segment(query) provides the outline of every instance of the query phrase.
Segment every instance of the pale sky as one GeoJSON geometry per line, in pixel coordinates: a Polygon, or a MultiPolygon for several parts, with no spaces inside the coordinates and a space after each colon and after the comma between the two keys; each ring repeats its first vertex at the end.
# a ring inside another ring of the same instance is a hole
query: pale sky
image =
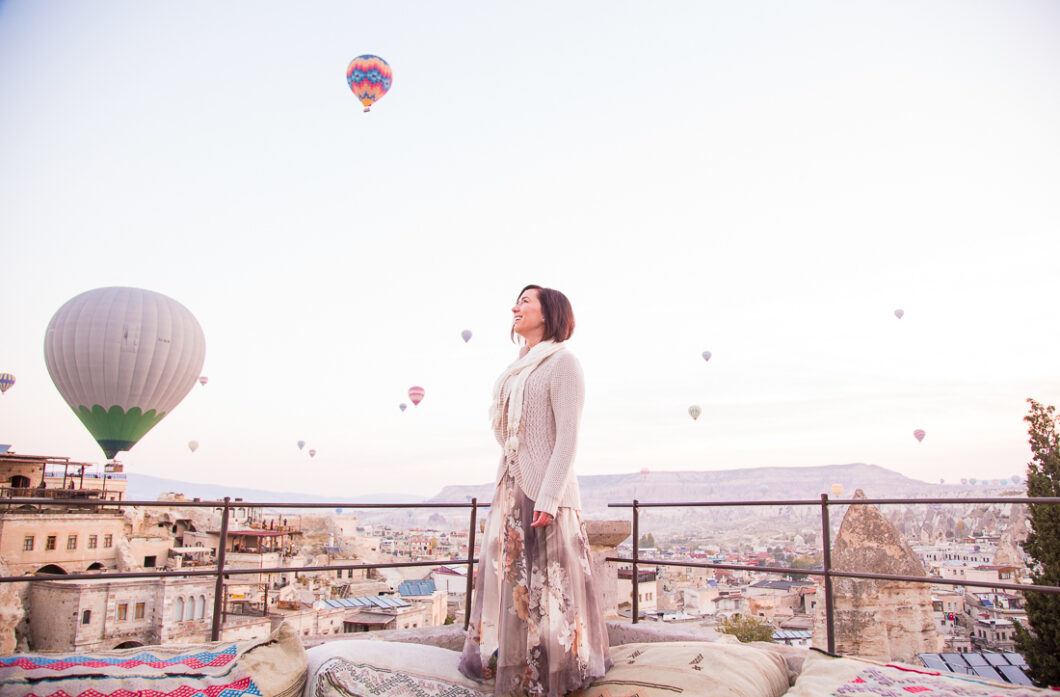
{"type": "Polygon", "coordinates": [[[52,385],[43,360],[44,329],[63,302],[93,287],[130,285],[162,292],[187,306],[205,329],[207,386],[195,390],[121,460],[131,473],[345,497],[387,491],[433,496],[445,485],[491,481],[499,453],[486,420],[492,382],[517,351],[508,338],[511,302],[527,282],[559,288],[572,299],[578,326],[569,346],[582,362],[588,391],[576,469],[581,474],[871,463],[926,481],[1006,477],[1026,471],[1025,398],[1060,404],[1060,325],[1057,321],[1060,196],[1060,5],[1054,2],[675,2],[671,3],[41,2],[0,3],[0,312],[0,368],[18,381],[0,400],[0,440],[20,452],[104,463],[104,455],[52,385]],[[391,91],[366,115],[345,84],[346,63],[366,52],[383,56],[395,72],[391,91]],[[427,389],[420,407],[398,410],[412,384],[427,389]]]}

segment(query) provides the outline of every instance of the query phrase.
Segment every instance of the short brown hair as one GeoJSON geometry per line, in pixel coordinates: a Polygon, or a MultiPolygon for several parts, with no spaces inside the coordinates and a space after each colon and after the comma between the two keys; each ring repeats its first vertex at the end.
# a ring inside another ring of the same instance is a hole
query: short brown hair
{"type": "MultiPolygon", "coordinates": [[[[544,334],[542,339],[560,342],[570,339],[575,327],[575,320],[573,311],[570,301],[562,292],[549,288],[544,288],[538,285],[531,284],[524,287],[517,296],[517,302],[527,290],[535,289],[541,306],[544,323],[544,334]]],[[[514,326],[511,331],[511,336],[514,341],[514,326]]]]}

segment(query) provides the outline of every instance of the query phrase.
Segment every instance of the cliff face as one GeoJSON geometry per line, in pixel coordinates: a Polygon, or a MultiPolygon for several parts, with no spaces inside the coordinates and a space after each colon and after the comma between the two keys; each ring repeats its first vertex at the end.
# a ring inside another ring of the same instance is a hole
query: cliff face
{"type": "MultiPolygon", "coordinates": [[[[929,585],[905,582],[839,578],[833,582],[836,652],[874,659],[912,662],[916,654],[939,651],[940,641],[935,629],[929,585]]],[[[832,565],[835,570],[913,576],[926,575],[922,564],[897,530],[875,506],[859,505],[848,507],[833,547],[832,565]]],[[[818,603],[819,612],[815,618],[814,641],[816,645],[825,645],[824,601],[818,603]]],[[[853,498],[865,498],[864,492],[858,488],[853,498]]]]}

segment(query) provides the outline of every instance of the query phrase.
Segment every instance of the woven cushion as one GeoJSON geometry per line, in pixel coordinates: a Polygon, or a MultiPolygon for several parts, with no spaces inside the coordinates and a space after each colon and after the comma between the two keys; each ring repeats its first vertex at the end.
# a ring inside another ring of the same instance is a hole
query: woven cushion
{"type": "Polygon", "coordinates": [[[603,677],[598,679],[588,688],[572,693],[570,697],[624,697],[635,694],[639,697],[674,697],[681,694],[699,697],[780,697],[789,687],[788,673],[785,662],[778,653],[762,648],[739,644],[693,641],[689,642],[662,642],[629,644],[612,647],[611,654],[615,666],[603,677]]]}
{"type": "Polygon", "coordinates": [[[6,697],[110,697],[171,696],[178,697],[240,697],[247,695],[266,697],[294,697],[301,691],[305,680],[306,654],[296,633],[284,623],[269,639],[241,642],[216,642],[205,644],[164,647],[157,646],[89,653],[36,653],[0,657],[0,693],[6,697]]]}
{"type": "Polygon", "coordinates": [[[396,642],[369,640],[336,640],[307,650],[308,665],[305,697],[360,697],[364,695],[375,697],[418,697],[440,695],[447,697],[488,697],[492,695],[491,685],[478,683],[462,675],[457,668],[460,656],[458,652],[432,646],[396,642]]]}
{"type": "Polygon", "coordinates": [[[858,658],[835,658],[816,652],[811,652],[804,662],[802,672],[785,697],[819,697],[823,695],[837,695],[851,697],[892,697],[896,695],[914,696],[925,693],[933,697],[1037,697],[1057,694],[1049,690],[997,682],[971,676],[939,672],[926,668],[896,663],[884,664],[858,658]]]}

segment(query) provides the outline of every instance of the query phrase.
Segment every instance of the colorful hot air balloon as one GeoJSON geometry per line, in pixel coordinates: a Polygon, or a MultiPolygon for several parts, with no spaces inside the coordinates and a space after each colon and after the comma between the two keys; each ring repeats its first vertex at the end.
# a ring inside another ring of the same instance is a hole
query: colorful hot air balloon
{"type": "Polygon", "coordinates": [[[833,483],[830,488],[830,492],[832,496],[838,498],[843,492],[844,488],[841,483],[833,483]]]}
{"type": "Polygon", "coordinates": [[[703,351],[702,356],[705,361],[709,361],[712,355],[710,351],[703,351]]]}
{"type": "Polygon", "coordinates": [[[189,441],[188,446],[191,451],[193,453],[198,449],[199,445],[198,441],[192,440],[193,441],[189,441]]]}
{"type": "Polygon", "coordinates": [[[904,310],[900,309],[896,309],[893,314],[899,319],[901,319],[904,315],[904,310]]]}
{"type": "Polygon", "coordinates": [[[201,386],[205,386],[206,385],[208,381],[208,377],[204,376],[199,376],[198,381],[201,386]]]}
{"type": "Polygon", "coordinates": [[[399,405],[399,409],[403,412],[407,409],[407,404],[404,403],[400,403],[399,405]]]}
{"type": "Polygon", "coordinates": [[[695,420],[701,415],[702,411],[700,406],[696,405],[693,405],[688,408],[688,412],[691,417],[695,420]]]}
{"type": "Polygon", "coordinates": [[[308,452],[308,453],[312,459],[313,456],[314,458],[317,451],[314,449],[310,449],[308,452]]]}
{"type": "Polygon", "coordinates": [[[645,468],[646,469],[641,469],[640,472],[641,475],[646,477],[650,472],[650,470],[645,468]]]}
{"type": "Polygon", "coordinates": [[[302,440],[298,440],[297,443],[298,449],[301,450],[303,449],[306,443],[306,441],[302,440]]]}
{"type": "Polygon", "coordinates": [[[107,458],[114,458],[118,451],[128,451],[188,394],[200,373],[205,358],[205,340],[201,327],[189,310],[178,302],[157,292],[130,287],[106,287],[85,292],[66,302],[53,316],[47,329],[44,345],[46,366],[57,389],[99,444],[107,458]]]}
{"type": "Polygon", "coordinates": [[[408,393],[410,400],[416,407],[421,402],[425,394],[424,388],[418,386],[414,386],[409,389],[408,393]]]}
{"type": "Polygon", "coordinates": [[[15,378],[12,374],[6,373],[0,373],[0,394],[4,393],[16,382],[15,378]]]}
{"type": "Polygon", "coordinates": [[[392,84],[392,71],[388,63],[383,59],[377,56],[367,54],[356,57],[349,63],[346,73],[347,81],[351,90],[364,106],[364,112],[369,112],[373,103],[383,97],[388,91],[392,84]]]}
{"type": "Polygon", "coordinates": [[[472,332],[466,329],[461,332],[461,336],[465,343],[469,342],[469,341],[472,336],[472,332]]]}
{"type": "Polygon", "coordinates": [[[914,437],[916,438],[918,442],[922,442],[926,434],[924,430],[920,429],[916,429],[913,433],[914,437]]]}

